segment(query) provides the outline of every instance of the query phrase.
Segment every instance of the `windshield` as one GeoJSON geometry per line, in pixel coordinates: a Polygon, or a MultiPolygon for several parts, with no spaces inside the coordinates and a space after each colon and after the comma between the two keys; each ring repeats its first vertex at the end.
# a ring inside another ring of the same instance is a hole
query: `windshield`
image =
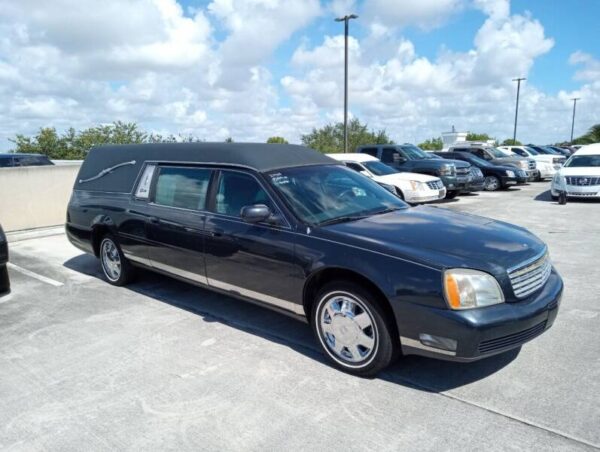
{"type": "Polygon", "coordinates": [[[583,155],[579,156],[575,155],[568,160],[564,166],[567,167],[600,167],[600,154],[598,155],[583,155]]]}
{"type": "Polygon", "coordinates": [[[349,221],[391,210],[407,208],[407,204],[375,182],[346,167],[334,165],[319,165],[278,170],[268,174],[271,183],[287,202],[289,206],[302,221],[311,224],[316,225],[337,220],[342,221],[349,221]]]}
{"type": "Polygon", "coordinates": [[[506,153],[499,149],[498,148],[490,147],[491,148],[486,148],[490,154],[496,158],[502,158],[509,157],[511,156],[507,151],[506,153]]]}
{"type": "Polygon", "coordinates": [[[525,146],[525,149],[532,155],[540,155],[539,152],[532,148],[527,146],[525,146]]]}
{"type": "Polygon", "coordinates": [[[481,158],[474,155],[470,155],[468,158],[468,162],[477,165],[475,166],[486,167],[492,166],[492,164],[481,158]]]}
{"type": "Polygon", "coordinates": [[[417,146],[411,144],[408,144],[400,146],[403,151],[408,156],[409,160],[422,159],[427,159],[432,158],[428,154],[417,146]]]}
{"type": "Polygon", "coordinates": [[[397,173],[398,171],[387,165],[379,161],[367,161],[362,163],[366,168],[374,174],[378,176],[382,176],[397,173]]]}

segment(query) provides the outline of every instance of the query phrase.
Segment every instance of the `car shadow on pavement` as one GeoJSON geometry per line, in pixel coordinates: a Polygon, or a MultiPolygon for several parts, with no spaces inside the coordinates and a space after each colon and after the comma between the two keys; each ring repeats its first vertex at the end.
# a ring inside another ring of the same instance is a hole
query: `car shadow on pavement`
{"type": "MultiPolygon", "coordinates": [[[[309,325],[263,307],[159,274],[149,271],[140,269],[135,281],[121,289],[125,291],[132,291],[200,316],[206,322],[217,322],[290,348],[324,365],[329,365],[316,343],[309,325]]],[[[456,363],[415,356],[402,357],[383,372],[379,374],[377,378],[411,388],[429,392],[441,392],[469,384],[493,374],[507,365],[518,356],[520,348],[509,352],[472,363],[456,363]]],[[[64,266],[72,270],[104,281],[98,260],[90,255],[82,254],[64,262],[64,266]]],[[[123,299],[128,300],[125,293],[123,299]]]]}

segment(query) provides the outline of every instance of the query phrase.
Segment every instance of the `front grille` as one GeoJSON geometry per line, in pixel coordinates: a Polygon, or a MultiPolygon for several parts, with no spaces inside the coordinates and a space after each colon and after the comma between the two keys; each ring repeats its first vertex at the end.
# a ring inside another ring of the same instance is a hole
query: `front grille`
{"type": "Polygon", "coordinates": [[[525,171],[521,170],[517,170],[516,173],[517,177],[527,177],[527,173],[525,171]]]}
{"type": "Polygon", "coordinates": [[[600,185],[600,177],[594,176],[565,176],[566,184],[574,186],[591,186],[600,185]]]}
{"type": "Polygon", "coordinates": [[[470,173],[470,168],[468,167],[457,167],[456,169],[456,173],[458,176],[462,176],[467,175],[470,173]]]}
{"type": "Polygon", "coordinates": [[[512,287],[516,297],[523,298],[541,288],[546,282],[550,275],[552,268],[547,251],[540,257],[532,262],[528,262],[508,272],[512,287]]]}
{"type": "Polygon", "coordinates": [[[545,330],[546,320],[536,325],[525,330],[498,338],[482,341],[479,345],[478,349],[480,354],[488,353],[510,347],[516,346],[524,343],[534,338],[542,333],[545,330]]]}
{"type": "Polygon", "coordinates": [[[528,160],[528,166],[529,170],[533,170],[536,169],[536,164],[535,160],[528,160]]]}
{"type": "Polygon", "coordinates": [[[427,182],[428,187],[431,189],[435,190],[439,190],[443,188],[444,186],[442,181],[438,179],[438,180],[431,181],[427,182]]]}
{"type": "Polygon", "coordinates": [[[475,167],[471,167],[471,175],[475,181],[479,180],[483,180],[484,178],[483,174],[479,168],[475,167]]]}
{"type": "Polygon", "coordinates": [[[568,197],[569,196],[578,197],[593,197],[597,195],[597,192],[589,193],[571,192],[567,192],[568,197]]]}

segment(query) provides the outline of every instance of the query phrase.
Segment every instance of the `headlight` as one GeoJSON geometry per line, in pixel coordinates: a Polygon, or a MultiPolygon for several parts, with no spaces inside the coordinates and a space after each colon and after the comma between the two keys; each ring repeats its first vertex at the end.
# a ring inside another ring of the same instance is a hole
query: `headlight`
{"type": "Polygon", "coordinates": [[[513,171],[509,170],[506,171],[506,176],[511,177],[515,177],[515,173],[513,171]]]}
{"type": "Polygon", "coordinates": [[[449,176],[455,174],[455,169],[454,165],[450,164],[445,164],[440,167],[439,174],[443,176],[449,176]]]}
{"type": "Polygon", "coordinates": [[[480,271],[469,269],[451,269],[444,272],[444,290],[446,299],[450,308],[455,310],[468,309],[488,306],[505,302],[503,293],[496,279],[490,274],[480,271]]]}
{"type": "Polygon", "coordinates": [[[409,182],[413,191],[418,191],[425,190],[425,188],[424,184],[418,181],[415,181],[411,180],[409,182]]]}
{"type": "Polygon", "coordinates": [[[529,165],[528,166],[528,162],[524,161],[519,161],[518,163],[519,167],[523,168],[524,169],[528,169],[529,165]]]}

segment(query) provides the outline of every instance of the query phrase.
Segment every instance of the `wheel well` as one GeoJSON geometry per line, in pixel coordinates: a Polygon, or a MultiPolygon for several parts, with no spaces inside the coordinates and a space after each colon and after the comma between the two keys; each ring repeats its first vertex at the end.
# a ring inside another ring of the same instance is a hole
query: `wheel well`
{"type": "Polygon", "coordinates": [[[100,253],[100,243],[103,236],[107,234],[109,230],[108,226],[104,225],[95,225],[92,230],[92,245],[95,257],[99,257],[100,253]]]}
{"type": "Polygon", "coordinates": [[[378,286],[367,278],[360,274],[350,270],[339,268],[326,268],[311,276],[305,287],[303,297],[303,305],[306,317],[310,323],[312,305],[319,290],[326,284],[332,281],[346,281],[361,285],[376,295],[375,301],[384,311],[387,318],[394,329],[395,337],[399,337],[395,318],[393,310],[387,298],[378,286]]]}

